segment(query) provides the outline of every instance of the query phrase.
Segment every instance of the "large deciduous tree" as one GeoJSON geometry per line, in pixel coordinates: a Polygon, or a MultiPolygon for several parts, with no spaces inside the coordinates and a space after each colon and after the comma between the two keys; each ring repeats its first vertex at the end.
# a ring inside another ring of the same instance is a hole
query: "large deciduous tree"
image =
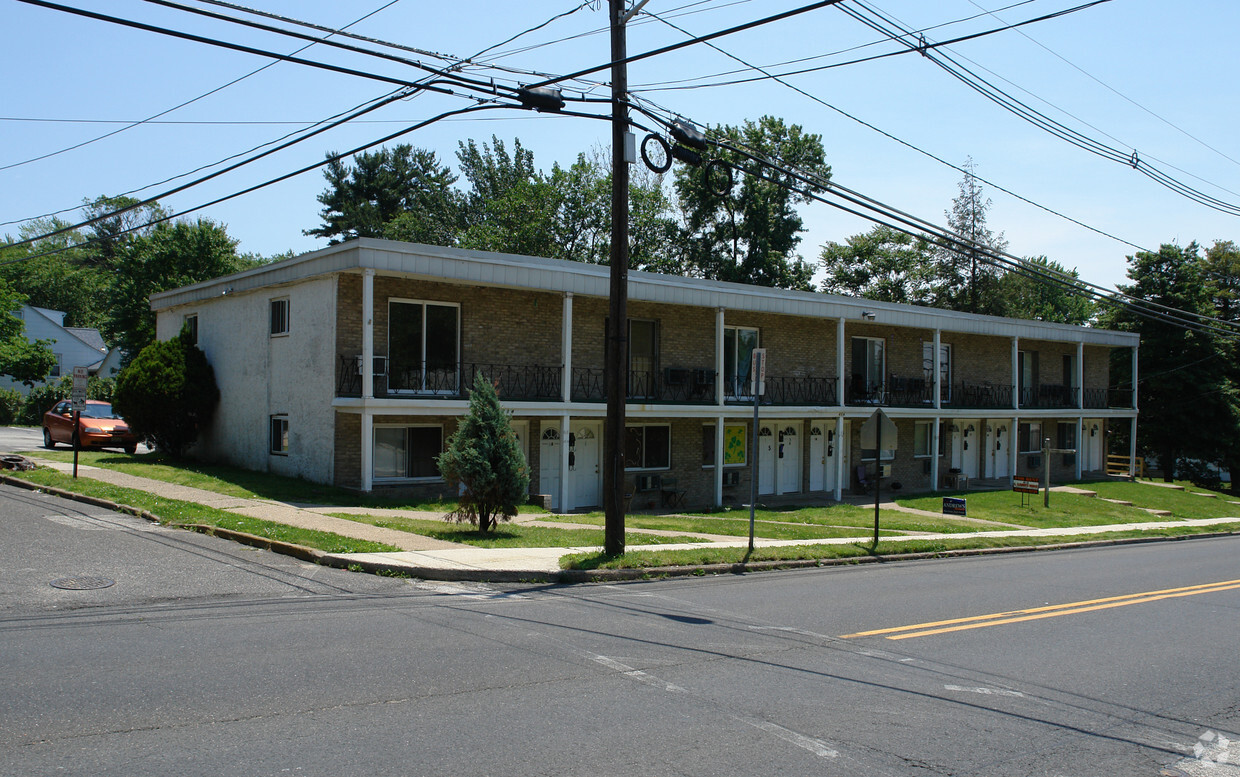
{"type": "Polygon", "coordinates": [[[822,249],[820,260],[825,273],[822,289],[825,293],[839,294],[895,303],[930,304],[933,300],[933,244],[927,237],[911,235],[879,224],[868,232],[847,238],[845,243],[828,242],[822,249]]]}
{"type": "Polygon", "coordinates": [[[794,168],[825,182],[831,176],[820,136],[766,115],[756,122],[746,121],[741,127],[721,126],[711,133],[775,163],[776,167],[762,165],[735,151],[713,147],[706,153],[708,159],[719,159],[742,171],[730,192],[720,195],[712,191],[700,169],[682,165],[675,171],[675,188],[684,219],[683,238],[688,265],[693,272],[706,278],[783,288],[811,290],[813,268],[795,253],[804,226],[795,206],[810,199],[802,191],[823,191],[821,186],[809,184],[778,168],[794,168]]]}
{"type": "MultiPolygon", "coordinates": [[[[1213,316],[1230,325],[1240,325],[1240,249],[1231,241],[1217,241],[1206,251],[1202,264],[1203,279],[1213,316]]],[[[1240,386],[1240,338],[1233,337],[1220,340],[1220,359],[1233,386],[1240,386]]],[[[1223,463],[1231,474],[1231,488],[1234,493],[1240,493],[1240,434],[1233,436],[1223,452],[1223,463]]]]}
{"type": "Polygon", "coordinates": [[[1068,270],[1062,265],[1043,256],[1025,259],[1023,272],[1008,271],[999,278],[997,293],[1002,297],[1006,315],[1015,318],[1079,325],[1083,325],[1091,321],[1095,314],[1095,307],[1084,285],[1080,283],[1078,270],[1068,270]]]}
{"type": "MultiPolygon", "coordinates": [[[[1183,462],[1214,462],[1223,457],[1240,433],[1236,388],[1228,376],[1232,368],[1225,360],[1223,346],[1214,332],[1184,325],[1153,315],[1140,315],[1128,306],[1116,305],[1105,316],[1103,322],[1106,327],[1137,332],[1141,334],[1140,399],[1141,417],[1136,445],[1141,453],[1156,455],[1165,479],[1171,481],[1183,462]]],[[[1194,314],[1213,315],[1197,243],[1184,247],[1164,243],[1157,252],[1138,252],[1129,258],[1128,276],[1132,283],[1118,287],[1122,293],[1143,301],[1194,314]]],[[[1131,386],[1131,368],[1126,354],[1117,353],[1112,365],[1112,374],[1131,386]]]]}
{"type": "Polygon", "coordinates": [[[329,186],[317,198],[324,207],[320,213],[322,226],[304,232],[312,236],[328,238],[332,244],[359,237],[388,238],[439,245],[453,245],[459,228],[462,204],[460,196],[453,187],[457,177],[448,166],[441,164],[433,151],[402,145],[354,155],[351,166],[338,158],[330,162],[323,172],[329,186]]]}
{"type": "Polygon", "coordinates": [[[509,416],[501,406],[495,386],[479,371],[471,393],[468,413],[462,418],[456,431],[447,441],[446,450],[436,458],[439,470],[450,487],[460,487],[459,507],[447,515],[447,519],[476,524],[480,532],[486,533],[500,520],[508,520],[517,514],[518,505],[525,500],[529,485],[529,471],[516,436],[511,427],[509,416]]]}

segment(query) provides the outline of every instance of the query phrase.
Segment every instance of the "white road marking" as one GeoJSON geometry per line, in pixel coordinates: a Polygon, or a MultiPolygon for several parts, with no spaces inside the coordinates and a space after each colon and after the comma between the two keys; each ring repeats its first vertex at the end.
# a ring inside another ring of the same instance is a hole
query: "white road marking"
{"type": "Polygon", "coordinates": [[[945,685],[944,689],[949,691],[966,692],[987,695],[996,695],[1014,697],[1025,697],[1023,693],[1015,691],[982,687],[967,687],[956,685],[945,685]]]}
{"type": "Polygon", "coordinates": [[[798,747],[805,749],[822,758],[835,758],[839,756],[839,752],[831,747],[826,742],[799,733],[770,722],[749,718],[737,718],[743,722],[771,734],[798,747]]]}

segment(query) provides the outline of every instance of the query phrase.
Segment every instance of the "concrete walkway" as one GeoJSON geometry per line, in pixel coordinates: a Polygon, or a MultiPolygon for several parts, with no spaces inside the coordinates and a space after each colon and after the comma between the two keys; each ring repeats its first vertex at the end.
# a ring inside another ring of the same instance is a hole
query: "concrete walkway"
{"type": "MultiPolygon", "coordinates": [[[[142,491],[167,499],[184,501],[291,526],[377,542],[396,547],[400,551],[380,553],[323,554],[328,563],[404,571],[413,576],[434,576],[443,572],[467,580],[471,574],[506,573],[506,579],[542,579],[560,570],[559,561],[562,555],[599,552],[602,547],[536,548],[482,548],[449,542],[335,517],[327,513],[348,513],[439,520],[444,516],[438,513],[372,508],[298,505],[269,500],[228,496],[205,490],[127,474],[108,469],[79,465],[79,476],[142,491]]],[[[963,534],[910,532],[903,536],[887,536],[886,540],[914,539],[921,540],[956,539],[963,537],[1047,537],[1099,534],[1108,532],[1183,527],[1200,527],[1237,522],[1240,518],[1221,518],[1060,528],[999,528],[963,534]]],[[[696,537],[703,542],[688,544],[628,545],[626,551],[656,551],[719,547],[748,547],[748,537],[662,530],[630,529],[630,533],[696,537]]],[[[846,544],[871,541],[872,532],[858,528],[856,536],[835,538],[782,540],[756,539],[755,547],[767,547],[846,544]]],[[[564,528],[573,524],[540,520],[535,516],[520,516],[515,522],[564,528]]],[[[940,514],[902,507],[886,501],[879,507],[941,518],[940,514]]],[[[35,458],[41,464],[67,473],[72,471],[72,464],[35,458]]],[[[1011,525],[974,519],[977,524],[1004,527],[1011,525]]]]}

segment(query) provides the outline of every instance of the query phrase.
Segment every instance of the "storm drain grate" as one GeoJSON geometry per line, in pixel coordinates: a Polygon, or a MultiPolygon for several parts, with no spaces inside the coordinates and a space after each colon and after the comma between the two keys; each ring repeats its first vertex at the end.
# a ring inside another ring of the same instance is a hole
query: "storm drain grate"
{"type": "Polygon", "coordinates": [[[66,577],[51,581],[50,585],[55,588],[67,590],[90,590],[107,588],[115,584],[116,581],[105,577],[91,576],[77,576],[73,577],[66,577]]]}

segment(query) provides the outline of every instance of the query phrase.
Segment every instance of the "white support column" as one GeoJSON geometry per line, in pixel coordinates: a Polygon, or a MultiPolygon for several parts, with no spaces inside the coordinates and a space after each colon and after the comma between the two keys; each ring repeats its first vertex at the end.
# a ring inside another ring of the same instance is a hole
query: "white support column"
{"type": "MultiPolygon", "coordinates": [[[[722,407],[725,403],[726,394],[724,385],[725,351],[724,345],[725,341],[725,310],[722,306],[716,310],[716,340],[715,371],[716,403],[722,407]]],[[[722,426],[718,434],[722,437],[722,426]]]]}
{"type": "MultiPolygon", "coordinates": [[[[936,493],[939,489],[939,472],[940,458],[939,454],[940,446],[940,429],[942,420],[940,416],[936,415],[933,420],[931,446],[931,491],[936,493]]],[[[935,330],[935,338],[937,343],[939,331],[935,330]]],[[[936,408],[938,405],[938,396],[936,390],[936,408]]]]}
{"type": "Polygon", "coordinates": [[[1138,408],[1138,346],[1134,345],[1132,349],[1131,360],[1132,386],[1132,399],[1131,406],[1135,412],[1138,408]]]}
{"type": "Polygon", "coordinates": [[[1011,420],[1010,434],[1008,443],[1009,465],[1009,485],[1011,485],[1016,474],[1016,470],[1018,462],[1019,448],[1019,418],[1014,416],[1011,420]]]}
{"type": "MultiPolygon", "coordinates": [[[[1084,349],[1084,342],[1077,342],[1076,376],[1077,390],[1077,408],[1083,410],[1085,406],[1084,403],[1084,367],[1083,363],[1084,349]]],[[[1080,476],[1078,462],[1078,480],[1080,476]]]]}
{"type": "MultiPolygon", "coordinates": [[[[841,316],[837,321],[836,363],[837,385],[837,405],[841,408],[845,407],[845,377],[844,373],[845,367],[845,344],[844,340],[845,334],[845,319],[841,316]]],[[[837,501],[839,497],[837,492],[837,501]]]]}
{"type": "Polygon", "coordinates": [[[720,415],[716,419],[715,454],[714,489],[715,498],[714,503],[716,507],[722,507],[723,501],[723,481],[725,448],[724,431],[724,416],[720,415]]]}
{"type": "Polygon", "coordinates": [[[571,401],[572,369],[572,347],[573,337],[572,333],[573,319],[573,292],[565,292],[563,300],[562,347],[562,358],[563,370],[561,392],[561,401],[566,403],[571,401]]]}
{"type": "Polygon", "coordinates": [[[569,508],[568,500],[569,486],[569,439],[571,418],[568,414],[561,416],[560,423],[561,458],[560,465],[560,490],[558,502],[561,513],[567,512],[569,508]]]}
{"type": "Polygon", "coordinates": [[[366,267],[363,271],[362,302],[362,364],[361,368],[362,378],[361,397],[365,400],[373,398],[374,320],[374,270],[366,267]]]}
{"type": "Polygon", "coordinates": [[[372,411],[364,408],[361,415],[360,451],[361,487],[361,492],[370,492],[373,488],[373,472],[374,428],[372,411]]]}
{"type": "Polygon", "coordinates": [[[1075,477],[1078,481],[1082,478],[1083,470],[1083,440],[1086,433],[1084,429],[1084,417],[1080,416],[1076,420],[1077,431],[1075,447],[1077,451],[1075,455],[1075,477]]]}
{"type": "Polygon", "coordinates": [[[848,443],[844,436],[844,424],[843,415],[836,416],[836,426],[835,441],[837,447],[835,451],[835,461],[836,471],[834,497],[836,501],[842,501],[843,485],[843,480],[845,476],[845,472],[843,464],[848,443]]]}
{"type": "Polygon", "coordinates": [[[1137,416],[1134,415],[1131,419],[1130,430],[1130,462],[1129,471],[1132,478],[1135,482],[1137,475],[1136,467],[1137,451],[1137,416]]]}
{"type": "Polygon", "coordinates": [[[1019,377],[1019,337],[1012,337],[1011,360],[1011,384],[1013,388],[1012,407],[1014,410],[1020,408],[1020,395],[1021,387],[1019,377]]]}
{"type": "Polygon", "coordinates": [[[941,358],[940,354],[941,348],[941,329],[935,328],[933,338],[933,350],[932,354],[933,372],[933,399],[935,410],[941,409],[941,358]]]}

